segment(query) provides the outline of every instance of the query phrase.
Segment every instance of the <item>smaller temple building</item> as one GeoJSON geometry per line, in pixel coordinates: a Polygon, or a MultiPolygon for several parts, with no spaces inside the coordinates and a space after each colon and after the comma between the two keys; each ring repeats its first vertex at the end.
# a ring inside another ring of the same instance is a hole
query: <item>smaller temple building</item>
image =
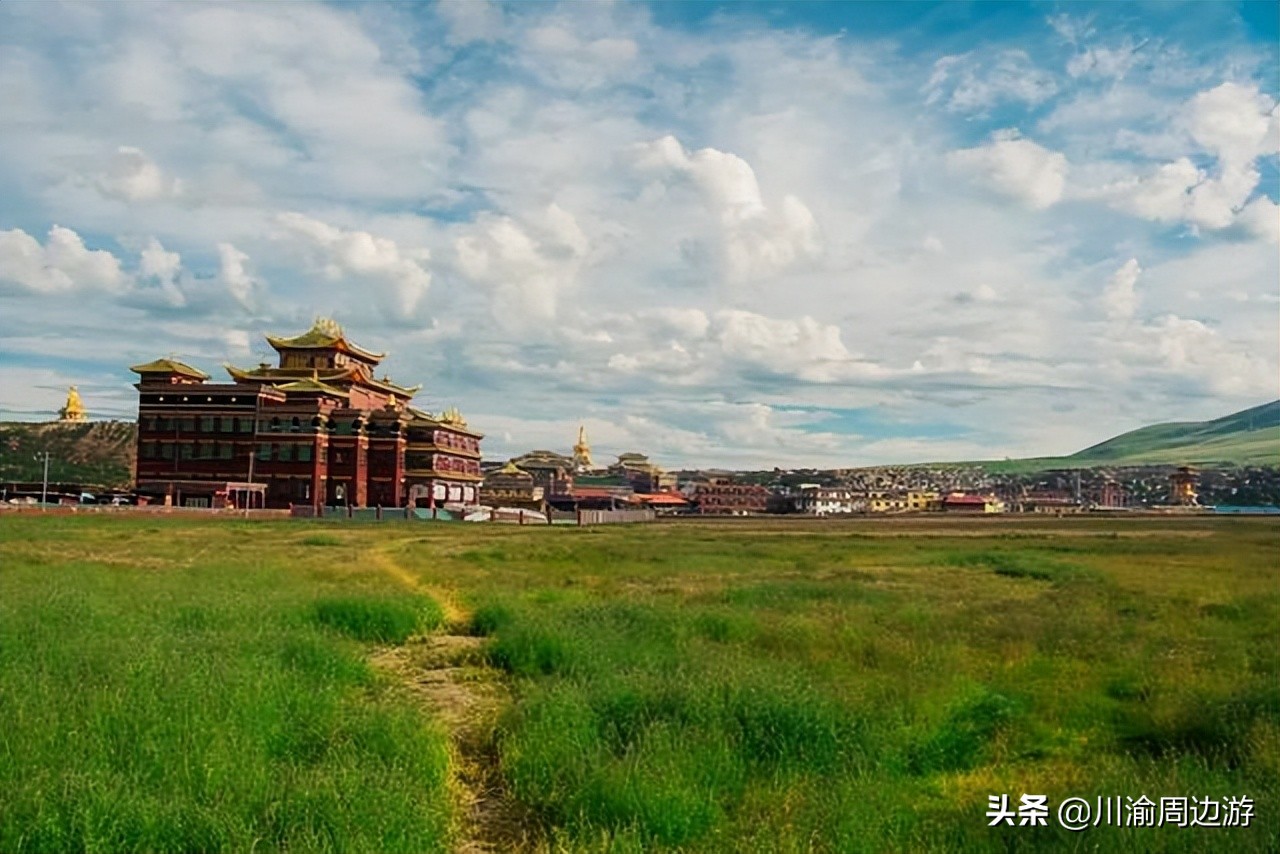
{"type": "Polygon", "coordinates": [[[335,321],[319,318],[311,329],[295,337],[266,337],[279,357],[277,366],[265,363],[248,370],[226,365],[231,382],[213,383],[205,372],[173,359],[160,359],[131,367],[138,376],[139,405],[136,474],[137,491],[157,501],[183,506],[288,507],[294,504],[397,507],[408,505],[476,504],[479,498],[481,433],[472,430],[456,408],[434,415],[410,405],[420,386],[406,387],[374,372],[385,356],[353,344],[335,321]]]}

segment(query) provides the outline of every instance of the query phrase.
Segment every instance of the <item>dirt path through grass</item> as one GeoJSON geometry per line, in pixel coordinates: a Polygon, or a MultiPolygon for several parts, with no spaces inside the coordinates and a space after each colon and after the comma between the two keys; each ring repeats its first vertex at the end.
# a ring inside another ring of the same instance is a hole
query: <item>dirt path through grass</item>
{"type": "Polygon", "coordinates": [[[505,791],[499,767],[494,733],[498,715],[511,699],[499,672],[485,663],[481,650],[485,638],[463,634],[471,616],[450,593],[424,584],[396,561],[392,553],[406,541],[389,543],[369,550],[372,564],[415,591],[428,594],[440,604],[445,616],[444,634],[434,634],[375,652],[370,661],[375,667],[396,677],[448,731],[452,748],[455,790],[464,814],[454,850],[458,854],[483,854],[528,848],[529,841],[523,814],[505,791]]]}

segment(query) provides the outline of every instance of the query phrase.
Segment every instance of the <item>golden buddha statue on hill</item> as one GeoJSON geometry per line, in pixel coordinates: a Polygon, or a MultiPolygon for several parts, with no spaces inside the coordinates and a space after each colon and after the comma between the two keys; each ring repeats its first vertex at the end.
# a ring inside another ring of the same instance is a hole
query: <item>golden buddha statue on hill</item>
{"type": "Polygon", "coordinates": [[[72,384],[69,388],[66,404],[58,411],[61,422],[82,422],[86,420],[86,412],[76,386],[72,384]]]}

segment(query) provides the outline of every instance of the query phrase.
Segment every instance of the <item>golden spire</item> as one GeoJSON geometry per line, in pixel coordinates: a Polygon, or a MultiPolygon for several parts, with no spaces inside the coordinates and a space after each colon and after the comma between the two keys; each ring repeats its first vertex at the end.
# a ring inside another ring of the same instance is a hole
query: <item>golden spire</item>
{"type": "Polygon", "coordinates": [[[573,457],[576,468],[580,471],[587,470],[593,468],[590,447],[586,435],[584,425],[580,425],[578,433],[578,439],[573,448],[573,457]]]}
{"type": "Polygon", "coordinates": [[[65,405],[59,411],[60,420],[64,422],[81,422],[86,420],[86,412],[75,385],[69,387],[67,399],[65,405]]]}

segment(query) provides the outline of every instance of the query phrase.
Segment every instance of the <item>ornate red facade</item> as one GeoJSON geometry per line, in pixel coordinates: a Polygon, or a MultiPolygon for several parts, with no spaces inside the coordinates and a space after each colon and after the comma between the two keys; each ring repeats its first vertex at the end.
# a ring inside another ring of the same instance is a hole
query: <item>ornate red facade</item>
{"type": "Polygon", "coordinates": [[[293,338],[267,337],[280,358],[277,367],[265,363],[249,371],[226,365],[232,383],[210,383],[207,373],[166,358],[131,368],[138,376],[139,405],[136,479],[138,491],[181,505],[218,506],[265,489],[265,506],[286,508],[292,504],[374,506],[476,504],[480,480],[480,433],[471,430],[455,408],[435,416],[409,405],[419,387],[403,387],[373,373],[385,356],[353,345],[334,321],[318,320],[311,330],[293,338]]]}

